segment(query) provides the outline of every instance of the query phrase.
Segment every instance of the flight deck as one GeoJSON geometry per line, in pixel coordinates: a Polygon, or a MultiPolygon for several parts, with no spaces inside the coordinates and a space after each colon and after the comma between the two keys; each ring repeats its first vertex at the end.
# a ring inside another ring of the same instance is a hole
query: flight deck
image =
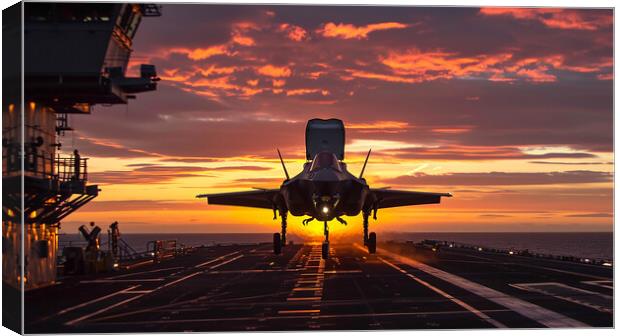
{"type": "Polygon", "coordinates": [[[376,255],[370,255],[361,245],[332,243],[329,260],[321,259],[321,244],[287,245],[280,255],[273,255],[271,244],[238,245],[200,247],[188,254],[156,263],[148,262],[117,272],[60,279],[60,284],[25,292],[26,333],[81,332],[143,332],[325,330],[514,328],[568,328],[613,327],[613,290],[612,267],[475,250],[453,246],[435,250],[418,248],[410,243],[379,243],[376,255]]]}

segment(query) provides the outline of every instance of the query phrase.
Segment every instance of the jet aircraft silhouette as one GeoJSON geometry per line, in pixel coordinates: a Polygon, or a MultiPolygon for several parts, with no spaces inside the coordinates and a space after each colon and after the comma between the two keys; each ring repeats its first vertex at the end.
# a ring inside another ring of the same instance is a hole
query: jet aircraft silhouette
{"type": "Polygon", "coordinates": [[[450,193],[440,193],[394,190],[387,188],[371,189],[363,176],[371,151],[369,150],[359,177],[355,176],[348,171],[344,159],[345,130],[343,121],[336,119],[313,119],[308,121],[306,129],[306,162],[298,175],[290,178],[279,149],[278,153],[286,178],[278,189],[262,189],[238,192],[196,195],[200,198],[207,198],[209,204],[273,209],[274,221],[279,213],[281,220],[281,232],[273,234],[273,249],[275,254],[280,254],[282,247],[286,245],[287,217],[289,213],[294,216],[309,216],[301,222],[306,225],[315,220],[323,222],[325,240],[322,247],[322,257],[326,260],[329,256],[329,222],[335,219],[342,224],[347,224],[341,216],[356,216],[362,213],[363,219],[363,241],[370,254],[376,253],[376,233],[368,233],[370,215],[376,221],[378,209],[403,206],[440,203],[442,197],[451,197],[450,193]]]}

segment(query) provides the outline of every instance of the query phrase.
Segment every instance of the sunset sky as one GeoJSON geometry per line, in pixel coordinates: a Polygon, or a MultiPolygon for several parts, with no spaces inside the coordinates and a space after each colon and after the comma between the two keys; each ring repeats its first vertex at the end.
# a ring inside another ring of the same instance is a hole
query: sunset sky
{"type": "MultiPolygon", "coordinates": [[[[195,198],[195,194],[237,191],[255,187],[278,188],[284,177],[275,152],[279,147],[291,173],[300,171],[305,158],[304,133],[308,118],[339,118],[345,121],[347,141],[345,159],[351,172],[358,175],[367,149],[374,150],[365,174],[370,186],[453,193],[454,197],[434,205],[379,210],[379,222],[371,221],[371,229],[380,231],[612,231],[613,217],[613,15],[612,10],[475,8],[163,5],[163,17],[144,19],[136,35],[130,72],[141,63],[155,64],[162,79],[156,92],[141,94],[127,106],[95,107],[92,114],[71,119],[77,131],[62,138],[67,153],[77,147],[89,161],[90,180],[101,187],[100,196],[64,221],[61,231],[73,233],[78,225],[93,221],[102,226],[119,220],[122,232],[275,232],[280,229],[270,210],[212,206],[195,198]]],[[[305,228],[300,224],[303,217],[290,217],[290,231],[302,234],[322,231],[318,228],[305,228]]],[[[348,219],[348,230],[361,231],[361,217],[348,219]]],[[[331,230],[344,230],[335,221],[331,230]]]]}

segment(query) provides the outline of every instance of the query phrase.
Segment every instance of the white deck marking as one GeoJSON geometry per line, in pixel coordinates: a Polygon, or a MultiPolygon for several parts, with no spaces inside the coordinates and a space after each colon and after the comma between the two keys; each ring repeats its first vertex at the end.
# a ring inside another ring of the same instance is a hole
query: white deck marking
{"type": "MultiPolygon", "coordinates": [[[[272,321],[292,319],[316,319],[320,320],[331,319],[356,318],[363,317],[386,317],[423,316],[448,315],[461,315],[470,313],[463,310],[457,311],[431,311],[409,312],[366,313],[334,314],[315,315],[311,314],[306,315],[288,314],[284,311],[280,315],[260,317],[253,316],[243,317],[229,317],[182,319],[156,320],[142,320],[120,321],[106,322],[100,324],[104,325],[129,325],[152,324],[168,324],[191,323],[223,322],[238,321],[272,321]]],[[[502,309],[495,310],[486,310],[483,312],[507,312],[510,310],[502,309]]]]}
{"type": "MultiPolygon", "coordinates": [[[[559,269],[552,267],[543,266],[525,263],[518,264],[514,263],[513,264],[522,266],[532,268],[542,269],[561,273],[574,275],[600,280],[612,280],[608,277],[598,276],[577,272],[559,269]]],[[[477,259],[487,260],[491,262],[494,261],[492,258],[487,258],[470,254],[464,254],[477,259]]],[[[580,264],[580,266],[599,267],[599,266],[587,264],[580,264]]],[[[526,257],[517,256],[513,256],[513,258],[519,258],[521,259],[526,257]]],[[[505,263],[497,262],[494,264],[507,264],[505,263]]]]}
{"type": "Polygon", "coordinates": [[[229,256],[239,253],[240,252],[237,251],[230,253],[216,258],[202,263],[194,266],[194,267],[198,268],[199,267],[205,266],[212,263],[222,260],[229,256]]]}
{"type": "MultiPolygon", "coordinates": [[[[65,310],[65,312],[86,306],[93,303],[112,297],[119,294],[137,294],[137,295],[93,312],[74,319],[65,323],[65,325],[72,325],[80,322],[122,305],[140,298],[148,294],[171,286],[191,278],[199,274],[204,274],[209,271],[202,270],[190,274],[183,277],[162,285],[152,290],[136,291],[131,291],[139,286],[130,287],[126,289],[85,303],[65,310]]],[[[89,282],[93,283],[100,282],[117,282],[140,281],[152,281],[156,280],[161,281],[165,281],[165,279],[141,279],[137,280],[121,279],[115,280],[103,280],[99,281],[95,280],[89,282]]],[[[233,258],[207,268],[210,270],[224,265],[236,260],[244,256],[243,253],[233,258]]],[[[226,257],[239,253],[235,252],[230,254],[217,258],[205,263],[195,266],[206,265],[221,260],[226,257]]]]}
{"type": "Polygon", "coordinates": [[[395,269],[406,275],[410,278],[414,280],[439,294],[455,303],[460,306],[471,312],[483,320],[496,327],[497,328],[507,328],[507,326],[496,320],[487,315],[479,310],[460,300],[452,296],[440,289],[417,277],[409,273],[405,270],[384,259],[379,257],[378,259],[395,269]]]}
{"type": "Polygon", "coordinates": [[[137,282],[160,282],[166,280],[163,278],[147,278],[145,279],[110,279],[88,280],[83,280],[79,282],[81,283],[116,283],[137,282]]]}
{"type": "Polygon", "coordinates": [[[173,281],[160,286],[154,289],[153,291],[155,291],[171,286],[175,284],[193,277],[204,272],[200,271],[197,271],[199,272],[195,272],[183,277],[173,281]]]}
{"type": "Polygon", "coordinates": [[[220,268],[219,267],[244,257],[244,255],[242,254],[233,258],[220,263],[216,265],[212,266],[207,269],[211,270],[216,268],[220,268]]]}
{"type": "Polygon", "coordinates": [[[58,312],[56,315],[61,315],[69,312],[89,305],[98,302],[112,297],[121,294],[126,293],[140,286],[138,285],[134,285],[136,286],[129,287],[123,290],[112,293],[83,303],[64,309],[58,312]]]}
{"type": "Polygon", "coordinates": [[[124,269],[129,270],[136,267],[148,264],[154,263],[154,261],[152,259],[150,260],[143,261],[128,265],[124,266],[124,269]]]}
{"type": "Polygon", "coordinates": [[[278,314],[315,314],[320,313],[320,309],[313,309],[305,310],[299,309],[301,310],[280,310],[279,309],[278,314]]]}
{"type": "Polygon", "coordinates": [[[263,273],[284,272],[297,272],[302,271],[305,269],[303,268],[299,268],[295,269],[242,269],[238,270],[216,271],[209,271],[209,274],[237,274],[258,273],[263,273]]]}
{"type": "Polygon", "coordinates": [[[614,290],[613,289],[613,281],[611,280],[598,280],[594,281],[583,281],[581,282],[585,284],[592,285],[614,290]]]}
{"type": "MultiPolygon", "coordinates": [[[[453,274],[443,271],[420,262],[383,249],[376,249],[382,254],[400,262],[443,280],[496,303],[533,320],[545,326],[553,328],[586,328],[590,326],[582,322],[526,301],[511,296],[453,274]]],[[[356,244],[360,248],[365,251],[362,247],[356,244]]]]}
{"type": "Polygon", "coordinates": [[[564,270],[559,269],[555,268],[542,266],[534,265],[529,264],[529,265],[526,264],[527,268],[528,267],[547,270],[566,274],[575,275],[588,278],[600,280],[605,281],[610,281],[611,279],[607,277],[599,276],[592,275],[583,273],[564,270]]]}
{"type": "Polygon", "coordinates": [[[112,309],[116,307],[135,300],[145,295],[146,294],[140,294],[135,296],[117,303],[101,309],[89,314],[85,315],[82,316],[73,320],[66,322],[65,325],[72,325],[89,318],[91,317],[112,309]]]}
{"type": "Polygon", "coordinates": [[[330,271],[326,271],[323,273],[328,274],[347,274],[362,273],[362,270],[332,270],[330,271]]]}
{"type": "MultiPolygon", "coordinates": [[[[310,250],[304,266],[302,270],[306,271],[311,267],[316,273],[301,273],[298,278],[287,298],[287,301],[297,301],[306,302],[306,306],[311,303],[322,301],[325,262],[321,257],[321,245],[311,245],[311,250],[310,250]]],[[[320,314],[320,306],[311,305],[312,306],[304,308],[313,308],[311,309],[304,309],[301,307],[297,307],[301,309],[289,310],[282,310],[277,313],[282,314],[291,314],[292,311],[299,312],[298,313],[312,311],[316,314],[320,314]]]]}
{"type": "Polygon", "coordinates": [[[563,300],[585,306],[602,312],[609,313],[613,313],[613,297],[608,295],[579,288],[570,286],[562,283],[552,282],[543,282],[539,283],[529,283],[511,284],[512,287],[527,291],[540,293],[554,297],[563,300]]]}
{"type": "Polygon", "coordinates": [[[144,274],[161,272],[167,270],[180,269],[184,267],[171,267],[169,268],[165,268],[147,271],[124,274],[116,276],[109,277],[103,278],[109,280],[124,278],[140,274],[144,274]]]}

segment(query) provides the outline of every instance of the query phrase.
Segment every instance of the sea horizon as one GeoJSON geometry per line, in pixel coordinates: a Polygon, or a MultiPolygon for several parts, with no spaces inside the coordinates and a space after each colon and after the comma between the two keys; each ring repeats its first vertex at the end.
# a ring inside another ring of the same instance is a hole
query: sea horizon
{"type": "MultiPolygon", "coordinates": [[[[498,249],[509,249],[521,251],[528,250],[529,252],[562,256],[572,256],[582,258],[613,260],[613,232],[393,232],[385,231],[378,234],[380,241],[410,241],[417,242],[427,239],[445,241],[498,249]]],[[[178,233],[121,233],[121,239],[138,251],[144,251],[148,242],[155,240],[176,240],[178,244],[182,244],[186,246],[208,246],[220,244],[255,244],[271,242],[273,233],[178,233]]],[[[80,245],[85,243],[78,233],[61,233],[59,237],[60,247],[71,245],[80,245]]],[[[292,231],[289,235],[289,242],[306,242],[319,241],[320,237],[305,237],[292,231]]],[[[354,241],[358,235],[348,233],[333,238],[349,242],[354,241]]],[[[107,233],[102,233],[100,238],[104,247],[107,240],[107,233]]]]}

